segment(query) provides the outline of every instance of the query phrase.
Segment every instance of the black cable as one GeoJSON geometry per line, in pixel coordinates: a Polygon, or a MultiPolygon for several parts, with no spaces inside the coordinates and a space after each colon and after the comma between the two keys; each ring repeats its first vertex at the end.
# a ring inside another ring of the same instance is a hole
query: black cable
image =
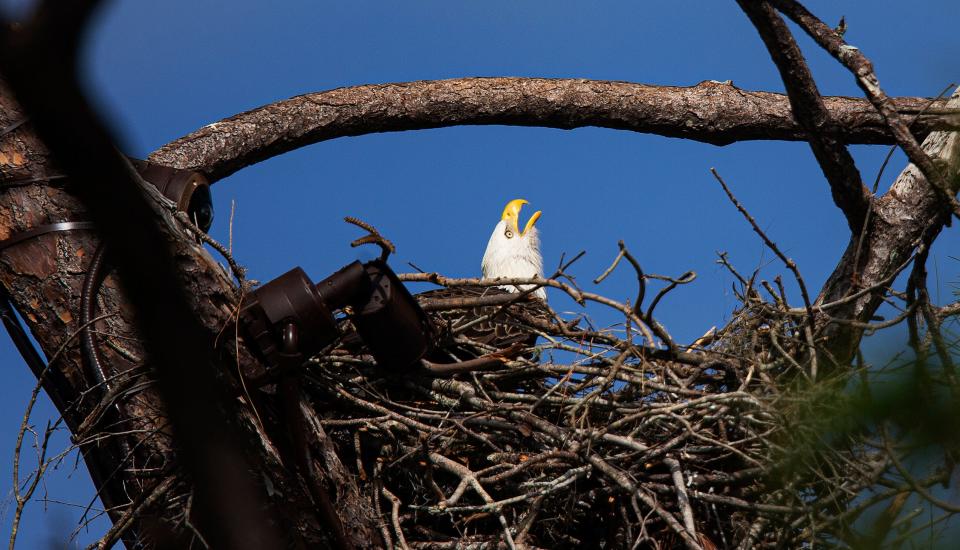
{"type": "MultiPolygon", "coordinates": [[[[100,243],[94,254],[84,280],[81,292],[80,317],[81,329],[81,346],[84,363],[92,379],[97,385],[101,386],[101,396],[105,396],[110,389],[110,385],[96,341],[91,320],[95,319],[96,307],[96,298],[108,272],[105,260],[108,248],[104,243],[100,243]]],[[[116,439],[120,452],[118,464],[134,456],[130,444],[124,436],[120,435],[116,439]]],[[[98,422],[123,422],[125,417],[124,412],[120,403],[115,403],[111,412],[105,414],[98,422]]],[[[121,469],[121,476],[127,478],[127,472],[121,469]]]]}
{"type": "Polygon", "coordinates": [[[92,380],[97,384],[102,384],[104,393],[108,390],[106,371],[103,366],[102,360],[96,345],[91,321],[94,317],[97,295],[106,275],[104,267],[104,261],[107,251],[105,244],[101,243],[96,250],[85,277],[81,292],[81,310],[80,314],[81,332],[81,345],[86,365],[92,380]]]}

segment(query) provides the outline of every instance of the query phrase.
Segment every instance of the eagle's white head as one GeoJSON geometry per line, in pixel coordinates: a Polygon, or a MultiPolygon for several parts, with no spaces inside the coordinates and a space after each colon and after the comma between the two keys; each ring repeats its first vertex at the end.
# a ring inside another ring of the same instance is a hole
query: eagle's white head
{"type": "MultiPolygon", "coordinates": [[[[534,225],[541,215],[540,211],[534,212],[521,232],[519,228],[519,217],[522,206],[529,203],[522,199],[516,199],[509,202],[504,209],[500,220],[494,228],[482,260],[482,277],[487,278],[509,278],[542,276],[542,259],[538,232],[534,225]]],[[[519,289],[513,286],[503,286],[502,288],[511,292],[527,289],[531,285],[521,285],[519,289]]],[[[545,289],[541,287],[532,294],[546,301],[545,289]]]]}

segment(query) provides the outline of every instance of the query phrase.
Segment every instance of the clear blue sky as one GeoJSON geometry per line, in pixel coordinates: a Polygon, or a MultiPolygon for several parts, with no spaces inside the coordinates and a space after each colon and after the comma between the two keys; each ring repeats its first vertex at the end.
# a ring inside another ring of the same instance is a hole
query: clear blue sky
{"type": "MultiPolygon", "coordinates": [[[[689,341],[725,321],[736,302],[730,292],[731,278],[714,263],[721,249],[745,272],[762,265],[768,280],[783,271],[723,195],[707,170],[715,166],[766,230],[800,266],[810,287],[819,288],[847,243],[846,227],[807,146],[801,143],[743,143],[720,148],[681,140],[598,129],[561,130],[494,127],[467,127],[347,138],[312,146],[241,171],[214,186],[217,214],[212,234],[225,242],[231,199],[237,202],[233,244],[238,260],[250,268],[250,277],[266,281],[299,264],[316,279],[365,254],[347,246],[359,232],[341,221],[350,214],[374,224],[399,247],[393,266],[405,271],[407,262],[455,276],[477,276],[483,248],[505,202],[520,196],[545,213],[539,223],[548,270],[556,265],[562,253],[588,252],[573,270],[584,287],[609,264],[623,238],[647,271],[676,275],[693,269],[700,277],[660,305],[660,319],[680,341],[689,341]]],[[[759,39],[733,1],[614,2],[522,1],[315,2],[176,2],[113,2],[98,21],[85,59],[90,88],[112,120],[126,151],[141,158],[164,143],[224,117],[298,94],[358,84],[470,76],[579,77],[689,86],[706,79],[731,80],[742,89],[782,91],[780,79],[759,39]]],[[[959,3],[954,0],[917,2],[805,1],[807,6],[831,25],[847,15],[848,39],[874,60],[882,84],[890,95],[934,95],[960,75],[959,3]]],[[[62,547],[94,489],[72,456],[51,474],[39,500],[28,505],[19,541],[20,548],[62,547]]],[[[0,481],[0,532],[8,534],[13,508],[9,484],[15,434],[34,380],[4,335],[0,335],[4,396],[0,401],[0,481]]],[[[850,75],[802,35],[800,39],[823,94],[860,95],[850,75]]],[[[958,279],[960,249],[955,228],[940,238],[933,259],[943,302],[958,279]]],[[[623,300],[635,296],[633,276],[624,270],[595,290],[623,300]]],[[[852,147],[865,179],[873,180],[886,147],[852,147]]],[[[108,528],[101,520],[75,538],[82,548],[108,528]]],[[[55,413],[44,400],[33,421],[40,426],[55,413]]],[[[886,187],[904,164],[898,155],[882,184],[886,187]]],[[[573,305],[556,297],[554,307],[574,311],[573,305]]],[[[606,312],[594,312],[601,323],[612,322],[606,312]]]]}

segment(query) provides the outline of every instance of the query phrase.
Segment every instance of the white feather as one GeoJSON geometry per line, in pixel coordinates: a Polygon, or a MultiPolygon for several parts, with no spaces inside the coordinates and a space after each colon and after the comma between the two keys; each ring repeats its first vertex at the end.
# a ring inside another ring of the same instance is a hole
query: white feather
{"type": "MultiPolygon", "coordinates": [[[[530,278],[535,276],[543,277],[542,268],[542,257],[539,249],[540,243],[537,228],[531,227],[524,235],[514,234],[511,229],[512,238],[507,237],[508,226],[506,221],[501,220],[494,229],[487,246],[481,265],[483,278],[530,278]]],[[[508,285],[499,287],[511,292],[517,292],[531,287],[534,285],[519,285],[519,290],[516,286],[508,285]]],[[[542,287],[535,291],[534,295],[546,301],[546,290],[542,287]]]]}

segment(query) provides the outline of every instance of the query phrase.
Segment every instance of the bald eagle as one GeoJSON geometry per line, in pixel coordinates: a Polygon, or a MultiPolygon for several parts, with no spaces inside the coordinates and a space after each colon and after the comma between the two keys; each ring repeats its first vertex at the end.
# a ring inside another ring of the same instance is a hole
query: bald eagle
{"type": "MultiPolygon", "coordinates": [[[[481,265],[483,278],[528,278],[543,275],[539,235],[535,224],[543,212],[537,211],[530,217],[522,231],[519,230],[519,217],[522,206],[529,203],[523,199],[516,199],[509,202],[504,209],[501,218],[490,237],[481,265]]],[[[499,287],[511,292],[526,290],[531,285],[521,285],[520,289],[510,286],[499,287]]],[[[541,287],[533,293],[539,299],[546,300],[545,288],[541,287]]]]}
{"type": "MultiPolygon", "coordinates": [[[[469,286],[451,287],[420,293],[415,297],[426,311],[435,329],[446,341],[442,347],[459,356],[454,350],[463,349],[454,343],[460,335],[480,344],[498,349],[504,349],[515,344],[534,345],[537,337],[521,322],[524,316],[549,317],[545,290],[541,287],[521,297],[515,294],[529,289],[535,285],[504,285],[500,286],[469,286]],[[470,305],[478,300],[486,300],[490,305],[470,305]]],[[[535,212],[520,231],[520,211],[529,202],[523,199],[514,199],[507,204],[493,230],[481,262],[482,279],[543,277],[538,229],[534,226],[543,212],[535,212]]]]}

